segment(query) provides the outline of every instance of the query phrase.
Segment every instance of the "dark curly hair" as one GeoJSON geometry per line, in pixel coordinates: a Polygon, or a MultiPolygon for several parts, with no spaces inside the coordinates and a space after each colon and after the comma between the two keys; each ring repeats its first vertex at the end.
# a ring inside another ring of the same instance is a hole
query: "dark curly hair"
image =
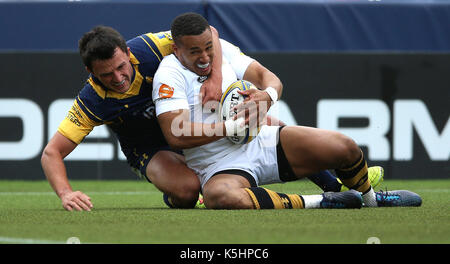
{"type": "Polygon", "coordinates": [[[114,54],[115,49],[118,47],[124,52],[127,52],[127,45],[125,40],[119,32],[114,29],[110,27],[104,26],[96,26],[91,30],[83,35],[78,43],[79,47],[79,52],[81,56],[83,62],[86,67],[91,70],[92,62],[97,59],[102,60],[110,59],[114,54]]]}
{"type": "Polygon", "coordinates": [[[180,38],[184,36],[195,35],[199,35],[203,33],[206,29],[211,30],[208,21],[202,16],[196,13],[191,12],[185,13],[178,16],[173,20],[171,27],[171,31],[172,37],[176,45],[182,44],[180,42],[180,38]]]}

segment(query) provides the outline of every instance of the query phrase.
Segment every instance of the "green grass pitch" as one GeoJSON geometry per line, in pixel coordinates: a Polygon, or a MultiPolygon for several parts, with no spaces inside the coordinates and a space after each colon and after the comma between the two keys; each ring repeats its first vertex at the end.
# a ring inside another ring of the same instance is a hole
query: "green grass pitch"
{"type": "MultiPolygon", "coordinates": [[[[73,188],[84,192],[92,198],[94,209],[90,212],[68,212],[63,209],[59,200],[46,181],[0,181],[0,243],[20,244],[25,243],[65,243],[70,237],[76,237],[83,243],[126,244],[130,243],[161,244],[279,244],[309,244],[338,243],[365,244],[370,237],[377,237],[381,243],[413,244],[418,243],[450,243],[450,179],[444,180],[385,180],[382,184],[381,189],[408,189],[422,195],[423,205],[417,208],[372,208],[335,210],[243,210],[167,209],[162,200],[162,195],[154,186],[143,181],[72,181],[73,188]]],[[[309,194],[320,193],[320,189],[307,180],[284,184],[275,184],[267,187],[280,192],[309,194]]]]}

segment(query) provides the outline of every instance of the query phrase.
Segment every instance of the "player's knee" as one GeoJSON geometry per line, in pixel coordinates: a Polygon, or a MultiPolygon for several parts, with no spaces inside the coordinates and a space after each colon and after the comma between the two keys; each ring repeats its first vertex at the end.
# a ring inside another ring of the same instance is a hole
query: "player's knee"
{"type": "Polygon", "coordinates": [[[354,163],[360,158],[361,152],[360,148],[359,147],[354,140],[349,137],[339,133],[338,135],[339,145],[339,153],[341,153],[341,162],[342,167],[347,167],[354,163]]]}
{"type": "Polygon", "coordinates": [[[196,198],[197,199],[190,199],[190,200],[182,198],[176,197],[171,197],[171,199],[172,203],[175,208],[188,209],[194,208],[196,204],[198,199],[198,194],[196,198]]]}
{"type": "Polygon", "coordinates": [[[246,208],[246,205],[242,203],[242,199],[240,199],[240,193],[241,193],[240,189],[232,189],[223,184],[219,184],[221,185],[214,186],[204,190],[203,194],[205,206],[209,209],[242,209],[246,208]]]}
{"type": "Polygon", "coordinates": [[[184,184],[186,185],[179,186],[175,191],[170,193],[169,195],[171,198],[175,206],[179,208],[194,208],[198,200],[200,189],[200,188],[199,184],[195,185],[196,184],[184,184]]]}
{"type": "Polygon", "coordinates": [[[209,209],[223,209],[224,204],[226,201],[226,190],[224,190],[218,186],[209,186],[203,190],[203,197],[205,206],[209,209]]]}
{"type": "Polygon", "coordinates": [[[199,194],[199,192],[191,189],[184,192],[180,192],[172,196],[173,198],[179,206],[179,207],[186,208],[193,208],[196,204],[198,200],[199,194]]]}

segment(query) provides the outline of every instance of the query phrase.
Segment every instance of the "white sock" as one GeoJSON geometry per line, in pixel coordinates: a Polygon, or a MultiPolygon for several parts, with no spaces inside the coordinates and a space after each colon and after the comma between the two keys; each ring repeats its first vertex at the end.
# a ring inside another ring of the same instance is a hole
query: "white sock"
{"type": "Polygon", "coordinates": [[[372,187],[371,187],[369,191],[362,195],[363,203],[364,206],[367,207],[377,207],[378,205],[377,206],[376,196],[374,191],[372,187]]]}
{"type": "Polygon", "coordinates": [[[302,195],[302,197],[304,201],[304,207],[305,209],[320,208],[320,204],[323,199],[323,196],[321,195],[302,195]]]}

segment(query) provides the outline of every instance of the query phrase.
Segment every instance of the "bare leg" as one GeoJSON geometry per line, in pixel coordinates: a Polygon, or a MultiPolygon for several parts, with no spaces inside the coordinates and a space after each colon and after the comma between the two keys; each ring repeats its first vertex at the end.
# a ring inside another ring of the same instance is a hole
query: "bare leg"
{"type": "Polygon", "coordinates": [[[250,186],[249,182],[244,177],[236,175],[230,174],[218,174],[210,179],[205,185],[203,189],[203,194],[205,206],[210,209],[253,209],[253,203],[250,197],[245,190],[245,188],[249,188],[250,186]]]}
{"type": "Polygon", "coordinates": [[[320,203],[323,199],[323,195],[310,195],[288,194],[280,193],[261,187],[251,187],[247,180],[243,177],[237,175],[227,174],[218,174],[209,180],[203,188],[204,200],[206,207],[210,209],[289,209],[320,208],[321,204],[320,203]]]}
{"type": "Polygon", "coordinates": [[[344,135],[337,132],[314,128],[297,126],[293,127],[287,126],[281,130],[280,135],[281,144],[285,153],[287,159],[297,177],[302,178],[326,169],[336,169],[348,167],[356,161],[361,156],[360,149],[352,139],[344,135]]]}
{"type": "Polygon", "coordinates": [[[198,177],[191,169],[186,166],[183,156],[170,151],[160,151],[154,155],[148,164],[146,169],[148,178],[158,189],[169,196],[171,201],[175,207],[184,208],[193,208],[195,205],[198,199],[200,188],[200,183],[198,177]]]}
{"type": "Polygon", "coordinates": [[[375,195],[368,179],[368,168],[361,150],[355,142],[350,138],[337,132],[314,128],[306,127],[284,127],[280,133],[280,140],[287,159],[297,177],[301,178],[326,169],[335,169],[338,176],[346,187],[357,190],[362,193],[364,203],[369,206],[376,206],[375,195]]]}

